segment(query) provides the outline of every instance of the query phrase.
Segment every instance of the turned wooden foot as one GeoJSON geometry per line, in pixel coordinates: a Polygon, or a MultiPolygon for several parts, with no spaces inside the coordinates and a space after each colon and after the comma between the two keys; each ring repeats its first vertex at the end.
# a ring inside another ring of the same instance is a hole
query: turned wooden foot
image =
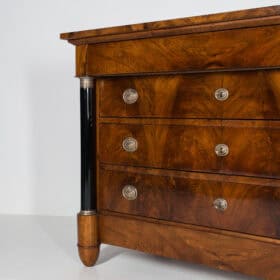
{"type": "Polygon", "coordinates": [[[98,258],[100,249],[100,246],[95,247],[91,246],[91,247],[80,246],[78,245],[79,254],[80,258],[84,265],[89,267],[94,266],[98,258]]]}
{"type": "Polygon", "coordinates": [[[81,260],[85,266],[93,266],[96,262],[98,258],[100,249],[100,243],[98,239],[98,218],[96,214],[85,214],[82,212],[78,214],[78,245],[79,255],[81,260]]]}

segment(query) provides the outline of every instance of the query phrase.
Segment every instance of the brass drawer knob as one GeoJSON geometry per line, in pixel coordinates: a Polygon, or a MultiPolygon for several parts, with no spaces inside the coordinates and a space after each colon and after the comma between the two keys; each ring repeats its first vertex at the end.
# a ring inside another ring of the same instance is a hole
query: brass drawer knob
{"type": "Polygon", "coordinates": [[[131,137],[128,137],[123,140],[122,145],[123,149],[128,152],[134,152],[136,151],[138,147],[138,143],[137,140],[131,137]]]}
{"type": "Polygon", "coordinates": [[[220,88],[216,90],[215,93],[215,98],[219,101],[224,101],[228,99],[229,95],[229,91],[227,89],[223,88],[220,88]]]}
{"type": "Polygon", "coordinates": [[[123,197],[128,200],[135,200],[137,197],[137,190],[135,186],[131,185],[127,185],[123,187],[122,192],[123,197]]]}
{"type": "Polygon", "coordinates": [[[218,144],[215,148],[215,152],[217,156],[222,157],[227,156],[229,153],[229,147],[225,144],[218,144]]]}
{"type": "Polygon", "coordinates": [[[123,99],[126,104],[131,104],[135,103],[138,99],[139,96],[137,91],[135,89],[130,88],[126,89],[123,93],[123,99]]]}
{"type": "Polygon", "coordinates": [[[227,209],[228,205],[227,201],[225,199],[221,198],[217,198],[213,203],[214,208],[218,210],[219,211],[225,211],[227,209]]]}

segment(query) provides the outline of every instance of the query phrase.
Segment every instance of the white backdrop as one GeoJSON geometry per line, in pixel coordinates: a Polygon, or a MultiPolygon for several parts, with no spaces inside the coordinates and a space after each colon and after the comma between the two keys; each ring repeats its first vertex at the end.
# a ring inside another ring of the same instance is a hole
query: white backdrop
{"type": "Polygon", "coordinates": [[[59,39],[59,33],[77,30],[158,20],[272,5],[280,4],[278,0],[265,1],[249,0],[222,1],[218,0],[191,1],[181,0],[164,1],[140,0],[142,1],[114,0],[50,0],[46,1],[30,0],[0,0],[0,157],[0,213],[11,214],[66,215],[74,215],[79,209],[80,170],[79,158],[79,81],[73,78],[74,74],[74,47],[59,39]]]}

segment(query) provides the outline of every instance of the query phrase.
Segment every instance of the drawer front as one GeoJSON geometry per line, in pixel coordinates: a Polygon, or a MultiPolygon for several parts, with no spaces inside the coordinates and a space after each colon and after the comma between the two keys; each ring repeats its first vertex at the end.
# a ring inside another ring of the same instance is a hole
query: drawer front
{"type": "Polygon", "coordinates": [[[222,142],[227,144],[230,150],[229,155],[223,158],[221,171],[225,173],[234,173],[242,175],[253,175],[276,178],[280,178],[280,141],[279,143],[280,135],[280,122],[277,121],[273,122],[261,122],[231,121],[223,121],[222,134],[222,142]]]}
{"type": "Polygon", "coordinates": [[[149,123],[141,124],[106,124],[104,123],[100,125],[100,138],[99,157],[101,162],[106,163],[131,165],[192,171],[211,172],[216,172],[230,174],[280,178],[280,122],[275,121],[195,121],[185,121],[184,125],[162,124],[149,123]]]}
{"type": "Polygon", "coordinates": [[[100,180],[99,209],[106,210],[178,222],[205,226],[257,235],[280,238],[280,186],[278,180],[260,179],[254,179],[245,177],[216,175],[158,170],[146,170],[142,168],[113,168],[104,165],[100,170],[100,180]],[[132,194],[135,189],[136,193],[132,194]]]}
{"type": "Polygon", "coordinates": [[[77,75],[108,75],[115,74],[164,72],[195,71],[210,69],[232,69],[264,67],[275,67],[280,66],[280,54],[279,50],[280,34],[280,25],[273,26],[239,29],[174,36],[159,38],[140,39],[108,43],[92,44],[88,45],[87,48],[77,49],[77,75]]]}
{"type": "Polygon", "coordinates": [[[214,172],[218,172],[220,165],[220,160],[214,152],[214,148],[221,139],[222,133],[219,127],[219,121],[214,123],[208,122],[203,123],[195,122],[188,126],[181,125],[177,126],[161,125],[112,124],[101,124],[100,129],[100,161],[106,163],[121,164],[162,168],[167,168],[191,170],[214,172]],[[137,150],[134,152],[128,152],[123,147],[123,141],[129,137],[137,140],[137,150]]]}
{"type": "Polygon", "coordinates": [[[100,117],[132,117],[187,118],[213,118],[236,119],[280,119],[280,70],[272,70],[270,71],[229,72],[223,73],[193,74],[184,75],[139,77],[111,78],[97,80],[97,92],[100,102],[100,117]]]}

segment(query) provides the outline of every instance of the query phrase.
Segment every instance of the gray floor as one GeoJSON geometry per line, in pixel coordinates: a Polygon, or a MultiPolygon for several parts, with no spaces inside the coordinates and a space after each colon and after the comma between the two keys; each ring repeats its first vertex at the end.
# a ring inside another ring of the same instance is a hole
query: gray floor
{"type": "Polygon", "coordinates": [[[90,279],[101,280],[124,280],[128,279],[139,280],[173,279],[208,280],[238,280],[251,280],[256,278],[245,277],[238,274],[227,273],[210,269],[200,266],[153,256],[117,247],[103,245],[101,249],[101,253],[97,265],[92,268],[85,268],[79,261],[75,245],[76,241],[76,230],[75,217],[47,217],[25,216],[17,216],[1,215],[0,220],[0,280],[47,280],[51,279],[84,280],[90,279]]]}

